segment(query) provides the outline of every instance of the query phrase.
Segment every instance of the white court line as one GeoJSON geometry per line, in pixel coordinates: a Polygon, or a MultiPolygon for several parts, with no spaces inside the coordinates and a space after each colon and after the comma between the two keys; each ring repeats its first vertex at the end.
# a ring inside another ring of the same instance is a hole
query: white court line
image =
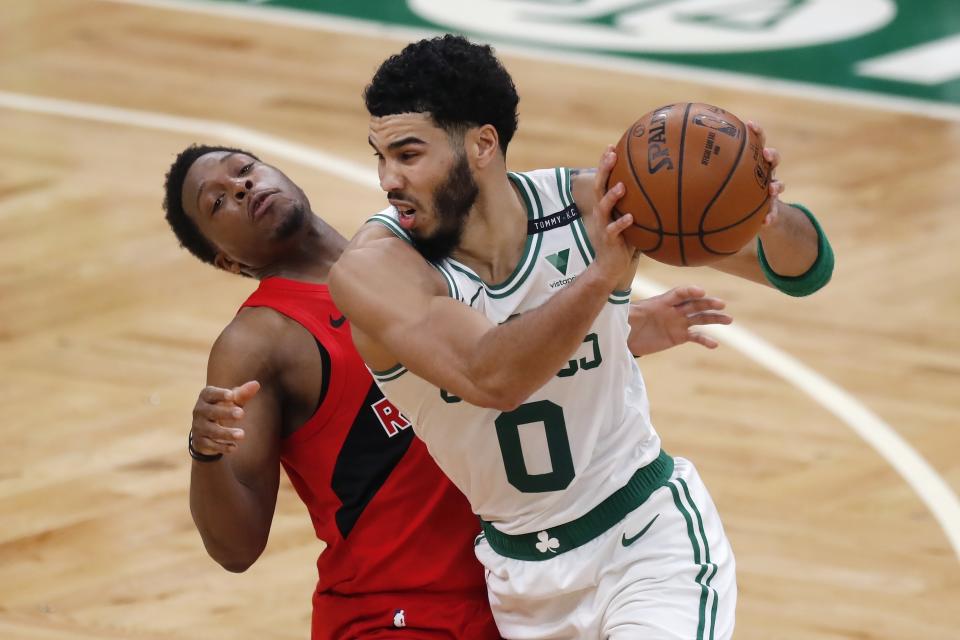
{"type": "MultiPolygon", "coordinates": [[[[671,80],[682,80],[717,87],[800,98],[830,104],[842,104],[900,113],[919,115],[936,119],[960,122],[960,107],[949,103],[901,97],[852,89],[831,87],[809,83],[727,71],[711,70],[670,63],[633,59],[610,55],[563,51],[546,47],[539,48],[497,41],[489,38],[485,41],[497,44],[498,52],[554,63],[561,62],[572,65],[646,75],[671,80]]],[[[110,2],[177,11],[214,15],[310,30],[322,30],[389,39],[403,43],[438,34],[444,31],[412,28],[280,7],[239,4],[196,0],[100,0],[110,2]]]]}
{"type": "MultiPolygon", "coordinates": [[[[698,331],[710,334],[725,344],[733,347],[750,359],[798,388],[848,426],[879,453],[901,476],[927,506],[941,526],[960,560],[960,500],[953,490],[920,454],[888,424],[843,389],[793,357],[739,326],[712,326],[698,327],[698,331]]],[[[644,296],[656,295],[668,290],[664,286],[637,275],[633,282],[633,290],[644,296]]]]}
{"type": "Polygon", "coordinates": [[[224,140],[241,140],[253,149],[267,149],[279,156],[364,186],[379,188],[379,180],[368,169],[314,149],[249,129],[217,121],[174,116],[160,113],[141,111],[0,91],[0,107],[42,114],[186,134],[193,134],[203,141],[212,137],[224,140]]]}
{"type": "MultiPolygon", "coordinates": [[[[760,365],[799,387],[815,401],[839,418],[876,450],[903,478],[932,513],[942,528],[956,555],[960,560],[960,499],[921,455],[891,427],[845,391],[785,353],[740,327],[713,327],[710,331],[760,365]]],[[[258,154],[263,152],[325,172],[362,186],[379,189],[378,179],[371,169],[348,160],[249,129],[220,122],[196,119],[4,92],[0,91],[0,107],[55,116],[196,135],[205,143],[216,137],[226,143],[247,146],[258,154]]],[[[653,295],[666,290],[664,286],[637,276],[633,287],[643,295],[653,295]]]]}

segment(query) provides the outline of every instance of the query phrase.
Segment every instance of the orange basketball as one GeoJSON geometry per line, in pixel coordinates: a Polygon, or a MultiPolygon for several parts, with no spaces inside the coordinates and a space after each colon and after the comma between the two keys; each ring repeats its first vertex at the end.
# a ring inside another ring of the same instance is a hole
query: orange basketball
{"type": "Polygon", "coordinates": [[[633,215],[633,225],[623,233],[627,241],[655,260],[676,266],[693,266],[707,264],[735,253],[755,237],[768,210],[771,166],[763,157],[761,140],[736,116],[718,107],[700,103],[678,103],[659,108],[643,116],[628,128],[616,147],[617,161],[608,181],[608,187],[622,181],[627,190],[616,206],[615,217],[628,212],[633,215]]]}

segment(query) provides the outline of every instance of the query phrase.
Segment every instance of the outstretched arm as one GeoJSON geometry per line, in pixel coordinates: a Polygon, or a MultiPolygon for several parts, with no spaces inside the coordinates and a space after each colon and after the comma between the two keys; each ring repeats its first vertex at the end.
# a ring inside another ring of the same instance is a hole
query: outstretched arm
{"type": "Polygon", "coordinates": [[[229,571],[245,571],[261,554],[267,541],[274,512],[279,482],[279,452],[281,432],[281,396],[273,371],[268,337],[249,324],[235,319],[217,341],[210,354],[207,380],[208,386],[201,391],[194,409],[191,429],[193,448],[202,455],[224,454],[220,459],[210,462],[193,461],[190,486],[190,508],[195,523],[210,556],[229,571]]]}

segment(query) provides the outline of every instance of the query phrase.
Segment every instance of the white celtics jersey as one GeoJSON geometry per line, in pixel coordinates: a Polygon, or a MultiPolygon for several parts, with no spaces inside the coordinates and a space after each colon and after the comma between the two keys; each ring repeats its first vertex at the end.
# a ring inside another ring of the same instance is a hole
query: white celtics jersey
{"type": "MultiPolygon", "coordinates": [[[[635,471],[658,457],[661,441],[650,423],[646,391],[639,369],[627,348],[629,291],[614,292],[567,366],[516,410],[507,413],[475,406],[434,386],[399,365],[388,371],[372,373],[386,396],[407,416],[441,468],[468,498],[475,513],[504,533],[515,534],[541,530],[578,518],[627,482],[635,471]]],[[[529,231],[523,256],[506,282],[486,284],[467,266],[449,258],[436,266],[447,282],[449,295],[474,308],[497,324],[544,304],[550,297],[575,280],[591,261],[594,254],[571,194],[569,169],[553,169],[509,174],[526,203],[529,231]]],[[[405,240],[410,238],[398,224],[396,211],[391,208],[371,217],[405,240]]]]}

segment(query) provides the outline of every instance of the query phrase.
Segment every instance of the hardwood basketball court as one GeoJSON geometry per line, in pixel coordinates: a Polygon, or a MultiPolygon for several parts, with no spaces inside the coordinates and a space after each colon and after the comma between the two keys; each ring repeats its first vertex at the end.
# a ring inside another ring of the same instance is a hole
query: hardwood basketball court
{"type": "MultiPolygon", "coordinates": [[[[93,0],[7,2],[0,22],[0,367],[0,638],[40,640],[120,638],[157,639],[306,638],[318,543],[304,508],[285,482],[267,551],[247,574],[229,575],[206,556],[188,513],[186,433],[211,343],[253,286],[249,280],[216,272],[178,248],[161,212],[163,175],[179,149],[194,141],[239,145],[282,167],[310,196],[314,209],[348,236],[385,201],[376,184],[360,93],[379,61],[402,47],[402,36],[305,29],[244,19],[93,0]]],[[[502,53],[521,94],[521,125],[509,155],[511,169],[594,165],[604,145],[649,108],[675,101],[707,101],[761,122],[784,157],[779,174],[789,187],[784,200],[807,203],[827,229],[838,257],[834,281],[812,298],[795,300],[705,269],[677,269],[645,261],[640,276],[665,286],[695,282],[726,299],[757,363],[728,342],[714,353],[691,345],[641,360],[657,427],[669,452],[695,460],[719,507],[739,562],[738,639],[957,638],[960,625],[956,494],[960,486],[960,276],[958,207],[960,120],[776,93],[652,75],[502,53]],[[770,367],[787,366],[760,353],[756,343],[774,346],[847,394],[831,395],[829,384],[801,390],[770,367]],[[874,418],[891,427],[911,449],[888,461],[851,429],[848,421],[875,435],[874,418]],[[930,473],[907,480],[892,465],[913,465],[912,450],[930,473]],[[939,520],[917,491],[940,507],[939,520]]]]}

